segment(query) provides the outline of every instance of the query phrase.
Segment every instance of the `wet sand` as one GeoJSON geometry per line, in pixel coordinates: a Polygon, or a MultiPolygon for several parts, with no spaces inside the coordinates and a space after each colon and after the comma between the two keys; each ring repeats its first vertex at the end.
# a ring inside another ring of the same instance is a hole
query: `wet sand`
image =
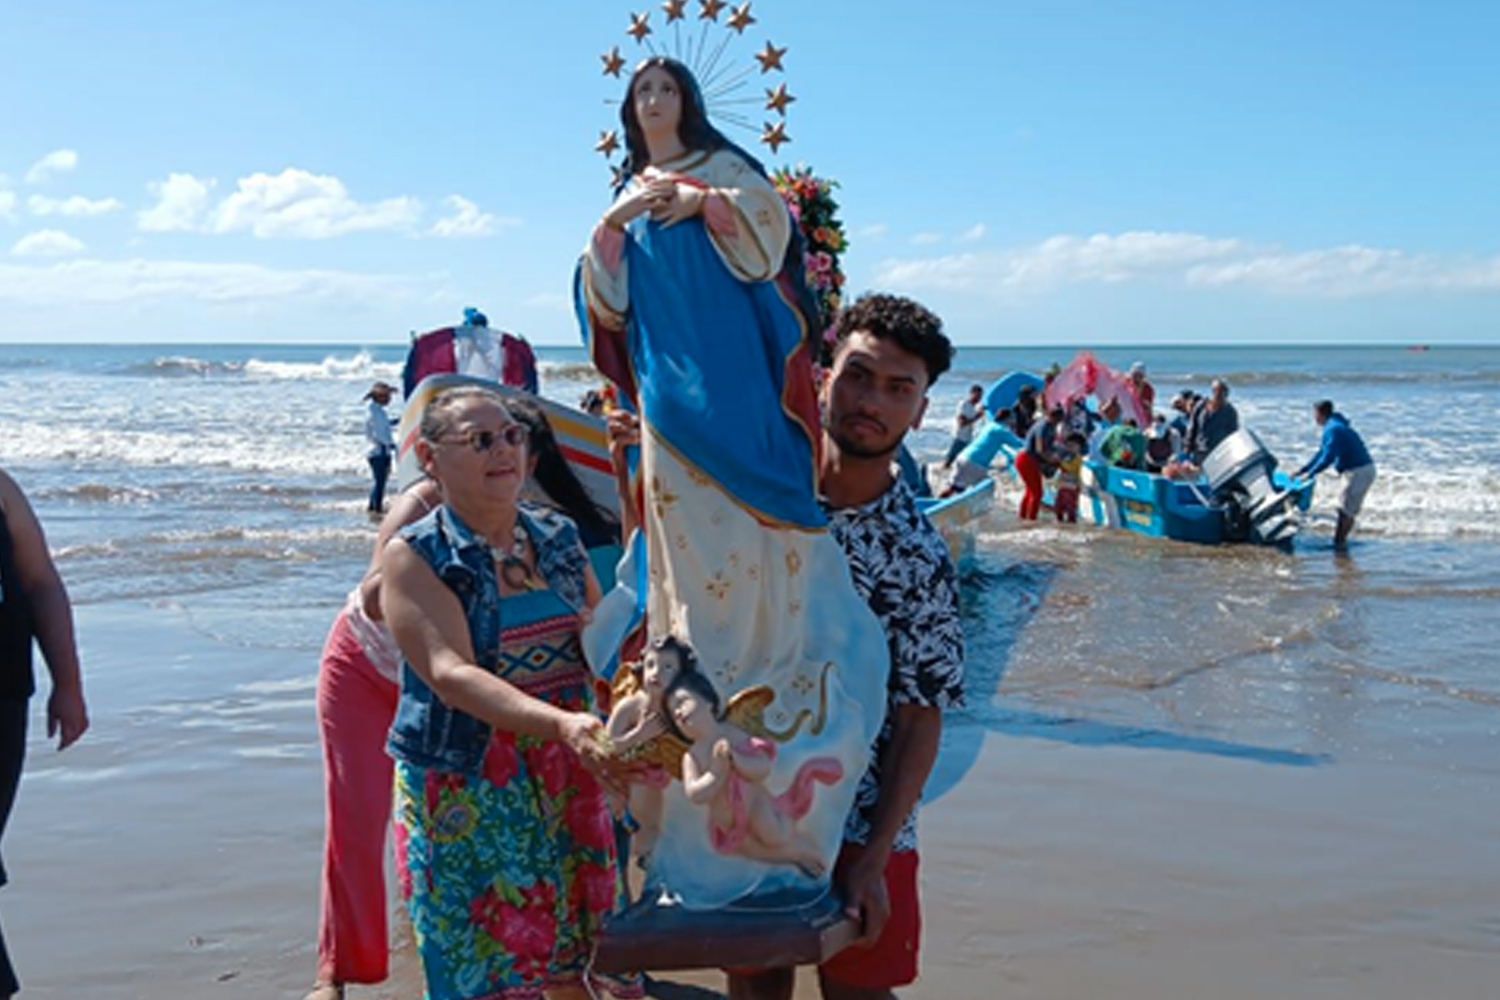
{"type": "MultiPolygon", "coordinates": [[[[1394,743],[1337,755],[1195,753],[1145,740],[1097,740],[1065,721],[1049,725],[991,713],[951,726],[942,767],[964,776],[924,812],[922,878],[927,919],[922,980],[902,995],[913,998],[1018,998],[1412,1000],[1493,1000],[1500,977],[1500,772],[1497,761],[1431,751],[1409,758],[1394,743]]],[[[60,757],[40,739],[36,701],[28,771],[4,846],[12,883],[0,892],[0,915],[28,997],[106,1000],[199,996],[299,999],[312,979],[322,822],[321,773],[312,711],[317,646],[336,605],[288,612],[274,635],[306,635],[295,644],[263,644],[256,619],[230,615],[232,603],[191,609],[167,603],[86,606],[78,613],[95,727],[82,744],[60,757]]],[[[420,996],[411,949],[398,946],[391,983],[350,992],[351,1000],[392,1000],[420,996]]],[[[1495,706],[1440,703],[1423,711],[1469,712],[1496,737],[1495,706]]],[[[712,993],[682,985],[658,994],[701,1000],[712,993]]],[[[664,977],[680,983],[718,983],[709,975],[664,977]]],[[[815,995],[806,976],[798,996],[815,995]]]]}

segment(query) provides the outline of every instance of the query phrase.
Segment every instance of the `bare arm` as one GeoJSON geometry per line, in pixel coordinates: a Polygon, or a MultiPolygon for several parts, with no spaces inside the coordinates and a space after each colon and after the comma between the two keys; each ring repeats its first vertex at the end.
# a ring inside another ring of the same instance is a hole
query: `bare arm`
{"type": "Polygon", "coordinates": [[[934,707],[900,705],[896,709],[892,738],[880,762],[881,781],[868,844],[858,847],[845,844],[853,858],[842,871],[841,887],[845,895],[847,915],[861,922],[861,936],[854,944],[868,948],[878,940],[890,915],[890,905],[884,882],[884,874],[895,838],[905,818],[916,804],[936,759],[941,731],[941,710],[934,707]]]}
{"type": "Polygon", "coordinates": [[[89,724],[84,696],[70,601],[63,582],[50,556],[42,528],[19,486],[5,472],[0,472],[0,509],[4,510],[11,537],[20,585],[31,608],[37,640],[48,668],[52,688],[47,708],[48,736],[59,735],[59,749],[65,749],[83,735],[89,724]]]}
{"type": "Polygon", "coordinates": [[[369,565],[360,585],[361,602],[366,616],[372,621],[381,621],[380,595],[381,575],[380,561],[383,550],[400,529],[418,520],[442,501],[438,485],[430,479],[424,479],[411,488],[397,496],[379,526],[369,565]]]}
{"type": "Polygon", "coordinates": [[[520,734],[565,742],[588,762],[596,761],[601,751],[593,735],[602,729],[602,723],[590,714],[564,711],[525,693],[476,664],[468,626],[459,601],[403,539],[398,538],[389,543],[381,557],[382,586],[381,603],[385,619],[409,666],[445,705],[475,717],[496,728],[520,734]]]}
{"type": "Polygon", "coordinates": [[[882,868],[903,823],[918,802],[937,757],[942,727],[941,709],[912,705],[898,705],[891,738],[881,762],[879,795],[872,819],[871,835],[867,848],[882,855],[882,868]]]}

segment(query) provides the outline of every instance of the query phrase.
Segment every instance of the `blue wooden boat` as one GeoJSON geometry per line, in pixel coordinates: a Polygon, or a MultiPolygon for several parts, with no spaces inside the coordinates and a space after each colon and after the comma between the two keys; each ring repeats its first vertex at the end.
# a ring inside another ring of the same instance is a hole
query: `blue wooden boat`
{"type": "Polygon", "coordinates": [[[918,507],[944,538],[955,566],[961,575],[976,567],[978,521],[994,507],[994,479],[987,479],[947,498],[919,498],[918,507]]]}
{"type": "Polygon", "coordinates": [[[1247,492],[1232,490],[1211,491],[1207,480],[1183,481],[1148,472],[1117,467],[1089,459],[1085,464],[1084,489],[1080,501],[1080,516],[1101,525],[1174,540],[1207,544],[1246,541],[1282,544],[1292,540],[1311,501],[1313,486],[1311,481],[1296,483],[1279,471],[1270,473],[1271,501],[1257,506],[1247,492]],[[1261,513],[1264,525],[1258,525],[1254,516],[1261,513]]]}
{"type": "MultiPolygon", "coordinates": [[[[1313,481],[1296,481],[1276,470],[1276,460],[1252,430],[1242,429],[1223,441],[1203,463],[1203,474],[1194,481],[1175,480],[1151,472],[1112,466],[1096,459],[1085,460],[1079,508],[1080,519],[1149,536],[1206,544],[1237,542],[1283,545],[1294,539],[1313,494],[1313,481]]],[[[1011,373],[992,385],[986,398],[1006,406],[1022,384],[1040,384],[1040,380],[1025,373],[1011,373]]],[[[1023,441],[1007,432],[990,469],[1011,468],[1023,441]]],[[[1051,505],[1051,486],[1045,501],[1051,505]]]]}

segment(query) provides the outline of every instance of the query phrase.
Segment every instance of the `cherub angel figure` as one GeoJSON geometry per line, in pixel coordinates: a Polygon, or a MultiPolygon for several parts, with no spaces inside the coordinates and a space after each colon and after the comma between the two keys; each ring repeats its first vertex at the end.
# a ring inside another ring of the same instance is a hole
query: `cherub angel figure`
{"type": "MultiPolygon", "coordinates": [[[[814,757],[802,763],[787,790],[774,796],[766,786],[778,750],[775,740],[752,734],[727,719],[712,681],[698,671],[683,671],[670,683],[663,698],[672,730],[690,745],[681,758],[683,789],[689,801],[708,808],[710,840],[716,851],[773,863],[793,864],[815,879],[826,872],[826,863],[816,839],[798,827],[798,821],[811,809],[815,784],[833,785],[843,777],[843,765],[834,757],[814,757]]],[[[766,688],[763,696],[754,700],[756,709],[763,709],[770,692],[766,688]]],[[[743,692],[734,702],[744,705],[743,692]]]]}
{"type": "Polygon", "coordinates": [[[629,793],[629,812],[636,825],[633,848],[637,855],[649,856],[660,828],[664,804],[664,790],[680,766],[680,756],[687,746],[672,735],[663,702],[666,689],[683,673],[697,671],[696,656],[689,645],[669,634],[652,641],[643,655],[640,663],[624,676],[628,681],[620,686],[605,728],[613,750],[624,759],[644,765],[633,772],[629,793]]]}

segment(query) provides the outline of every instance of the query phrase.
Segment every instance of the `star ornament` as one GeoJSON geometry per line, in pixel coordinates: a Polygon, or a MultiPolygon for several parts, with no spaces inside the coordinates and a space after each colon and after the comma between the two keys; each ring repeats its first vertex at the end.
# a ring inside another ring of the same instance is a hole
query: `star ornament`
{"type": "Polygon", "coordinates": [[[700,10],[699,15],[699,19],[707,20],[716,22],[721,11],[728,5],[726,0],[699,0],[700,10]]]}
{"type": "Polygon", "coordinates": [[[631,15],[631,24],[627,31],[639,44],[644,38],[652,33],[649,23],[650,11],[631,15]]]}
{"type": "Polygon", "coordinates": [[[612,48],[610,52],[600,55],[603,63],[603,74],[619,78],[626,61],[617,46],[612,48]]]}
{"type": "Polygon", "coordinates": [[[782,59],[789,49],[785,47],[778,48],[768,41],[763,51],[754,55],[755,59],[760,63],[762,75],[775,70],[785,72],[782,63],[782,59]]]}
{"type": "Polygon", "coordinates": [[[759,141],[770,147],[773,155],[777,154],[780,145],[791,142],[791,138],[785,134],[785,121],[779,121],[774,124],[764,123],[764,129],[759,141]]]}
{"type": "Polygon", "coordinates": [[[666,0],[661,6],[665,13],[667,23],[669,24],[684,18],[684,10],[688,0],[666,0]]]}
{"type": "Polygon", "coordinates": [[[618,134],[614,129],[600,132],[600,138],[594,147],[596,151],[608,158],[619,148],[618,134]]]}
{"type": "Polygon", "coordinates": [[[783,82],[775,88],[767,88],[766,93],[767,97],[766,110],[773,111],[784,117],[786,113],[786,107],[797,99],[787,90],[787,85],[783,82]]]}
{"type": "Polygon", "coordinates": [[[726,23],[738,33],[742,34],[745,28],[757,21],[750,13],[751,3],[747,0],[741,6],[734,8],[726,23]]]}

